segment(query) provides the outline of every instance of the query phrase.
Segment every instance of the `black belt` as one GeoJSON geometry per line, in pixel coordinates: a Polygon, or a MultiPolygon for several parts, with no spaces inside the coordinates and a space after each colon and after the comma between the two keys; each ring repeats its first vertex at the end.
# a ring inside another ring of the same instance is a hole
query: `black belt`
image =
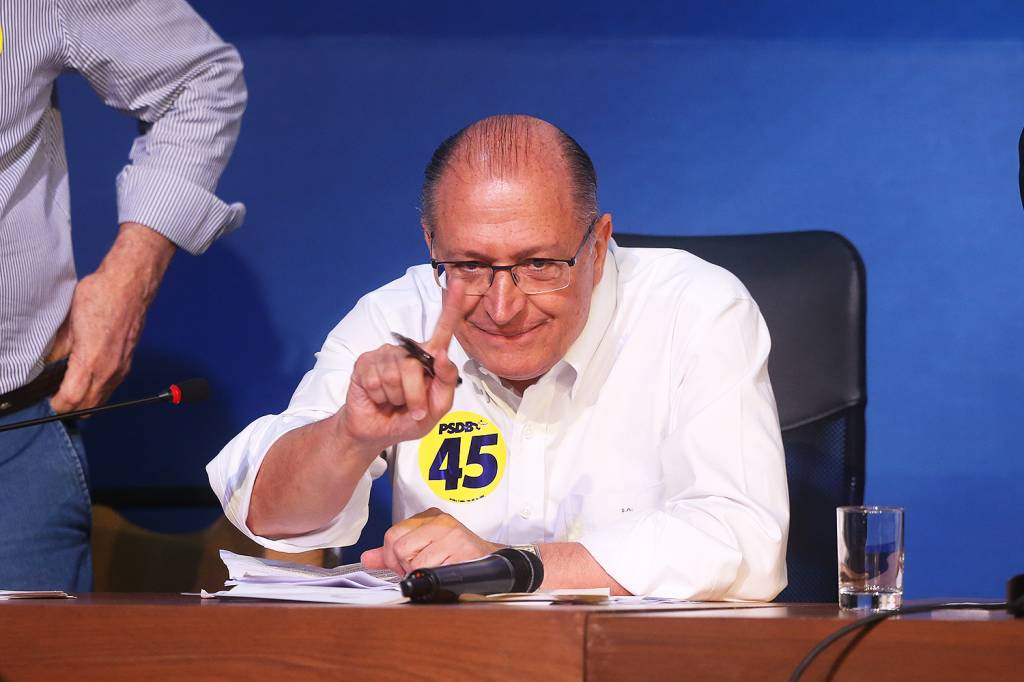
{"type": "Polygon", "coordinates": [[[56,393],[62,381],[67,368],[67,358],[47,364],[39,375],[27,384],[4,394],[0,394],[0,416],[13,413],[26,408],[43,399],[56,393]]]}

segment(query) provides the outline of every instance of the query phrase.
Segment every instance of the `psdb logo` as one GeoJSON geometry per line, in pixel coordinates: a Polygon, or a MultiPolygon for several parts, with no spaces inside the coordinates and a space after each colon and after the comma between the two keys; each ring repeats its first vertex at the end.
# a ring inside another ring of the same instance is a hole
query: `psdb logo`
{"type": "Polygon", "coordinates": [[[438,427],[438,434],[446,434],[470,433],[482,428],[482,424],[472,421],[440,423],[438,427]]]}

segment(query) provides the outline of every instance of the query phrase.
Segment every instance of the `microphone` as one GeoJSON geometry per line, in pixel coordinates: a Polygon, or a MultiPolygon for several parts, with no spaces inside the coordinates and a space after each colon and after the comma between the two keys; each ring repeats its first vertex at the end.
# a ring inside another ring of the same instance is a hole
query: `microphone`
{"type": "Polygon", "coordinates": [[[400,583],[402,594],[415,603],[447,603],[456,601],[460,594],[470,593],[484,595],[511,592],[535,592],[543,581],[544,571],[540,558],[532,553],[509,547],[476,560],[431,568],[416,569],[408,574],[400,583]]]}
{"type": "Polygon", "coordinates": [[[32,426],[53,421],[89,415],[121,408],[157,402],[169,402],[176,405],[202,401],[209,397],[209,385],[205,378],[193,378],[176,384],[169,385],[168,389],[154,396],[118,403],[62,413],[49,416],[12,423],[0,426],[0,432],[32,426]]]}

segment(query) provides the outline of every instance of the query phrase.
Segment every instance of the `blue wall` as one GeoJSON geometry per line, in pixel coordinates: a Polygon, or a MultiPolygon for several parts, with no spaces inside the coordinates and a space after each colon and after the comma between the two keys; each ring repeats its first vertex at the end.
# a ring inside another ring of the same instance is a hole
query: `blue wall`
{"type": "MultiPolygon", "coordinates": [[[[859,247],[867,264],[869,313],[868,501],[907,507],[907,590],[910,597],[945,595],[999,596],[1009,575],[1024,571],[1019,481],[1024,469],[1017,421],[1024,402],[1024,294],[1021,290],[1024,220],[1016,186],[1016,140],[1024,121],[1024,48],[1015,34],[1024,19],[1019,3],[869,3],[755,2],[654,2],[640,10],[605,1],[583,4],[517,3],[514,16],[504,17],[498,4],[387,2],[365,7],[344,3],[291,3],[288,16],[243,11],[238,3],[211,0],[197,5],[220,33],[237,44],[247,64],[250,104],[239,146],[221,185],[220,196],[248,204],[248,223],[201,258],[177,256],[151,313],[132,376],[118,395],[128,398],[192,374],[209,376],[220,398],[186,413],[143,407],[132,417],[97,418],[86,425],[95,486],[205,483],[203,464],[250,419],[282,408],[327,332],[359,296],[425,259],[415,208],[423,164],[441,138],[478,117],[503,111],[530,112],[563,126],[591,152],[599,171],[602,204],[622,232],[709,234],[822,228],[842,232],[859,247]]],[[[61,84],[70,161],[77,256],[83,273],[96,265],[115,234],[113,178],[126,157],[135,124],[105,110],[81,81],[67,77],[61,84]]],[[[377,534],[386,523],[386,495],[376,493],[377,534]]]]}

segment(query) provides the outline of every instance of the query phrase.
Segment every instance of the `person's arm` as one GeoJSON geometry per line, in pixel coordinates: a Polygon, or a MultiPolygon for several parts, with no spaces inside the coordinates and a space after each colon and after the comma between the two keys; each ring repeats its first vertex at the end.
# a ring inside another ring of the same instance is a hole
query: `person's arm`
{"type": "Polygon", "coordinates": [[[563,543],[547,543],[538,545],[539,553],[544,565],[545,578],[540,590],[545,591],[563,589],[589,587],[608,587],[612,595],[630,595],[631,593],[609,575],[584,546],[576,541],[563,543]]]}
{"type": "Polygon", "coordinates": [[[343,406],[331,417],[288,432],[273,443],[263,460],[254,483],[246,521],[247,528],[255,535],[270,538],[304,535],[323,527],[344,509],[367,470],[382,451],[400,442],[421,438],[452,406],[459,373],[448,358],[447,351],[456,327],[462,321],[464,299],[457,284],[445,291],[442,311],[433,335],[423,346],[434,358],[434,376],[427,376],[421,364],[397,346],[386,344],[375,350],[360,355],[355,362],[343,406]]]}
{"type": "Polygon", "coordinates": [[[87,408],[103,402],[127,374],[148,306],[155,296],[160,282],[175,250],[175,246],[163,236],[142,225],[128,223],[123,225],[112,247],[97,270],[77,283],[68,317],[59,329],[49,354],[50,359],[68,358],[67,371],[58,391],[49,401],[56,413],[87,408]]]}
{"type": "Polygon", "coordinates": [[[299,535],[323,527],[349,503],[353,493],[369,467],[388,444],[361,441],[347,432],[344,406],[339,412],[328,418],[285,433],[271,447],[265,456],[254,484],[246,524],[252,534],[273,539],[299,535]]]}
{"type": "Polygon", "coordinates": [[[666,501],[659,507],[585,533],[578,540],[610,576],[632,593],[707,600],[728,599],[771,600],[786,584],[785,559],[789,511],[785,462],[778,418],[767,369],[770,340],[758,308],[737,283],[738,295],[724,299],[720,290],[703,297],[701,317],[689,314],[677,322],[679,345],[688,349],[673,372],[677,384],[671,399],[673,419],[659,448],[666,501]]]}
{"type": "Polygon", "coordinates": [[[184,0],[55,0],[63,35],[66,66],[82,75],[107,106],[120,110],[141,121],[145,132],[137,138],[130,152],[130,162],[117,178],[118,223],[139,223],[152,229],[192,254],[202,253],[216,239],[240,225],[245,213],[241,204],[228,205],[212,194],[235,145],[247,97],[238,51],[221,40],[184,0]]]}
{"type": "Polygon", "coordinates": [[[219,39],[186,3],[173,0],[157,3],[134,0],[56,0],[56,12],[63,38],[66,66],[82,74],[107,105],[126,112],[147,123],[148,132],[137,139],[130,152],[131,163],[118,178],[119,235],[97,271],[78,282],[68,316],[52,343],[49,359],[68,357],[67,375],[50,403],[57,412],[90,407],[104,402],[126,374],[148,309],[177,245],[195,254],[204,251],[215,238],[239,225],[245,211],[241,205],[227,206],[212,194],[234,145],[246,96],[238,54],[219,39]]]}
{"type": "MultiPolygon", "coordinates": [[[[431,508],[397,523],[386,531],[381,547],[365,551],[360,558],[361,565],[371,569],[388,569],[402,576],[416,569],[475,560],[507,546],[480,538],[454,517],[435,508],[431,508]]],[[[605,571],[581,544],[572,542],[536,544],[544,569],[544,580],[540,591],[568,588],[583,588],[608,587],[613,595],[626,595],[631,594],[605,571]]]]}

